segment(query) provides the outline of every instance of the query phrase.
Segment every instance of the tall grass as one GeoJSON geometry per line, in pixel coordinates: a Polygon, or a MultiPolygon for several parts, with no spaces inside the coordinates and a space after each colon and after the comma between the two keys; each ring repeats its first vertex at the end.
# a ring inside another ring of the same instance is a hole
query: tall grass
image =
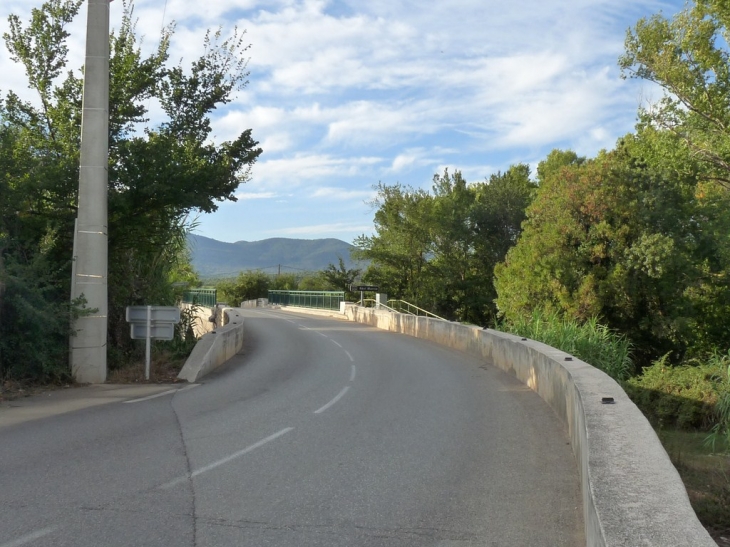
{"type": "Polygon", "coordinates": [[[711,357],[710,364],[722,370],[721,375],[728,375],[722,380],[726,380],[725,389],[718,398],[715,409],[716,419],[717,420],[705,442],[710,445],[714,451],[719,441],[724,441],[726,451],[730,451],[730,388],[730,353],[730,349],[726,355],[722,355],[716,354],[711,357]]]}
{"type": "Polygon", "coordinates": [[[598,323],[597,319],[593,318],[583,323],[568,319],[561,318],[557,313],[549,313],[536,309],[531,316],[500,325],[499,329],[542,342],[572,355],[602,370],[616,380],[621,381],[629,378],[635,369],[631,356],[632,344],[625,336],[615,333],[605,326],[598,323]]]}

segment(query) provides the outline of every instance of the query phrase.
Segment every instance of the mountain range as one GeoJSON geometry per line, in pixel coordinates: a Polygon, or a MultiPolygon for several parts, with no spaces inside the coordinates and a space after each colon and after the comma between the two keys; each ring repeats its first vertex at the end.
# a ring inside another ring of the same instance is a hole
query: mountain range
{"type": "Polygon", "coordinates": [[[188,241],[192,265],[201,277],[232,277],[245,270],[260,270],[272,273],[291,273],[299,271],[316,271],[324,269],[330,264],[338,264],[340,256],[349,269],[356,264],[350,259],[351,244],[333,238],[309,240],[281,238],[273,238],[254,242],[240,241],[233,243],[224,242],[194,234],[188,234],[188,241]]]}

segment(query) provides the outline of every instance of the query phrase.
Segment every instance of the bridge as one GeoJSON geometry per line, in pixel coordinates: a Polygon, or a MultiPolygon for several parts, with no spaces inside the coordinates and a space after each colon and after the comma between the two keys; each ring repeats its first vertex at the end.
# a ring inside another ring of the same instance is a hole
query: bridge
{"type": "Polygon", "coordinates": [[[104,404],[85,403],[97,391],[69,390],[0,410],[0,547],[27,545],[543,545],[547,546],[608,545],[714,545],[691,512],[684,488],[650,427],[614,381],[592,367],[537,342],[438,320],[346,305],[345,313],[328,318],[260,308],[236,310],[237,320],[203,337],[212,340],[243,331],[242,350],[195,385],[147,386],[138,395],[128,391],[104,404]]]}

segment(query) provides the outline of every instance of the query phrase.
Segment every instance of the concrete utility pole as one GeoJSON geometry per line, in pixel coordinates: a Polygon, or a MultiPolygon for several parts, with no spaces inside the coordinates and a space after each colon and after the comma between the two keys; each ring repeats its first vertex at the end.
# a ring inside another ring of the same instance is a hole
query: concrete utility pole
{"type": "Polygon", "coordinates": [[[70,338],[71,371],[77,381],[87,383],[103,383],[106,379],[108,293],[107,286],[108,252],[107,221],[108,213],[108,137],[109,115],[109,0],[88,0],[88,10],[82,117],[78,211],[74,236],[74,249],[71,296],[76,299],[83,294],[87,301],[87,307],[99,310],[89,316],[78,319],[73,326],[78,333],[70,338]]]}

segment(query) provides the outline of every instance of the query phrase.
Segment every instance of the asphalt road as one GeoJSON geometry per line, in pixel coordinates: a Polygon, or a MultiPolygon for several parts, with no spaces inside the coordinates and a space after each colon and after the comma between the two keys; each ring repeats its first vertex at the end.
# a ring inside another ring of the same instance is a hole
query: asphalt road
{"type": "Polygon", "coordinates": [[[548,407],[535,394],[508,375],[473,358],[427,342],[343,321],[281,312],[253,310],[247,313],[245,350],[199,386],[16,423],[0,421],[0,547],[41,546],[465,546],[585,546],[577,469],[564,429],[548,407]]]}

